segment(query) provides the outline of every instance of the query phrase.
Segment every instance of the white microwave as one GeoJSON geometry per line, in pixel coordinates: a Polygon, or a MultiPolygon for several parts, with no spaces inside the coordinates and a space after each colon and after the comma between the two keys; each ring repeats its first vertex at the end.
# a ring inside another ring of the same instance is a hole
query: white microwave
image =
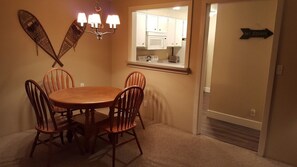
{"type": "Polygon", "coordinates": [[[163,33],[151,32],[147,32],[147,50],[156,50],[167,49],[166,36],[167,35],[163,33]]]}

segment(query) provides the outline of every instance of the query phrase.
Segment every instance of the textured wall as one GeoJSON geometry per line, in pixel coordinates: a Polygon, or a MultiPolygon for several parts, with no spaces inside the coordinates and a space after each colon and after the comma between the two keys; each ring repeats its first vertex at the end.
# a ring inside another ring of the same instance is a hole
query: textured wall
{"type": "MultiPolygon", "coordinates": [[[[128,73],[134,70],[142,71],[147,76],[148,84],[146,94],[146,99],[150,98],[154,107],[146,112],[156,112],[156,120],[167,123],[172,126],[188,131],[193,127],[193,103],[197,103],[194,94],[194,87],[200,83],[201,62],[202,58],[198,56],[200,51],[198,46],[202,46],[198,41],[203,37],[199,36],[200,13],[202,9],[201,2],[194,0],[194,6],[193,21],[191,41],[190,66],[194,74],[189,75],[181,75],[148,70],[131,68],[126,65],[128,49],[127,43],[128,33],[128,25],[122,24],[117,33],[117,38],[112,41],[113,45],[112,54],[112,84],[118,86],[122,86],[124,79],[128,73]]],[[[276,78],[273,93],[270,119],[270,123],[268,129],[268,137],[265,152],[265,156],[292,164],[297,165],[296,159],[297,151],[297,117],[296,106],[297,92],[296,88],[297,82],[296,76],[297,67],[296,63],[297,61],[295,56],[297,43],[296,36],[297,25],[295,20],[296,16],[297,1],[293,0],[286,0],[284,10],[283,23],[281,31],[281,37],[279,45],[278,63],[284,65],[284,71],[283,75],[276,78]]],[[[152,1],[139,0],[135,1],[131,0],[127,0],[123,4],[121,0],[113,0],[113,7],[118,11],[121,16],[122,22],[126,23],[128,20],[128,7],[134,6],[158,3],[174,2],[174,0],[150,0],[152,1]]],[[[232,2],[235,0],[211,0],[211,2],[232,2]]]]}
{"type": "MultiPolygon", "coordinates": [[[[53,62],[52,58],[48,55],[40,48],[38,48],[38,57],[36,51],[36,45],[23,30],[20,25],[18,20],[17,13],[18,9],[24,9],[30,12],[36,16],[46,31],[54,48],[55,52],[59,52],[60,46],[69,27],[72,22],[76,17],[77,11],[85,11],[87,14],[93,12],[93,3],[82,0],[71,1],[73,0],[44,0],[46,1],[32,0],[28,1],[16,0],[8,1],[1,4],[1,28],[0,30],[1,42],[0,56],[1,58],[0,67],[0,83],[1,87],[0,92],[0,115],[0,136],[1,136],[31,128],[33,128],[35,118],[31,109],[25,93],[24,84],[25,80],[29,79],[33,79],[40,82],[45,72],[49,70],[53,62]]],[[[110,36],[99,42],[94,36],[88,34],[84,34],[78,43],[75,51],[72,49],[67,52],[61,60],[65,65],[65,69],[69,71],[73,76],[78,86],[82,81],[87,85],[111,85],[111,77],[110,36]]]]}
{"type": "Polygon", "coordinates": [[[267,28],[274,32],[276,9],[277,4],[276,1],[253,1],[251,2],[223,3],[218,4],[217,22],[214,52],[213,59],[213,65],[211,81],[211,90],[209,108],[210,110],[242,118],[254,120],[262,122],[265,103],[269,71],[269,67],[272,53],[272,47],[274,36],[272,36],[266,39],[260,38],[251,38],[247,40],[241,40],[239,39],[242,34],[240,28],[262,29],[267,28]],[[250,110],[255,108],[256,112],[254,118],[250,114],[250,110]],[[263,10],[265,7],[267,11],[263,10]]]}
{"type": "MultiPolygon", "coordinates": [[[[140,69],[131,68],[126,65],[128,49],[127,45],[128,19],[128,7],[147,4],[174,2],[174,0],[124,0],[113,0],[112,8],[121,15],[121,24],[113,39],[107,37],[102,41],[98,41],[92,36],[85,34],[79,42],[75,52],[71,50],[62,58],[65,68],[73,74],[77,84],[84,82],[88,85],[106,85],[111,84],[120,87],[124,85],[124,81],[129,72],[139,70],[146,74],[148,84],[145,98],[151,100],[151,105],[157,110],[148,110],[149,114],[155,112],[156,120],[160,120],[173,126],[190,132],[193,126],[193,106],[196,101],[194,95],[196,83],[200,83],[199,75],[201,67],[196,65],[201,63],[202,58],[198,56],[199,26],[200,20],[201,2],[194,0],[194,7],[192,40],[190,69],[194,72],[190,75],[183,75],[140,69]]],[[[82,0],[48,0],[44,1],[32,0],[28,1],[16,0],[4,0],[1,6],[1,27],[0,32],[1,38],[0,61],[0,100],[0,136],[32,128],[34,119],[24,89],[24,80],[31,78],[41,82],[43,75],[51,66],[53,60],[39,48],[39,56],[36,56],[35,45],[21,28],[18,22],[16,13],[18,9],[25,9],[37,16],[47,32],[57,53],[69,25],[76,16],[77,12],[81,10],[91,13],[93,2],[82,0]]],[[[285,3],[278,58],[278,63],[284,66],[283,75],[276,77],[274,88],[266,150],[265,156],[292,164],[297,165],[296,157],[297,153],[297,114],[296,110],[297,84],[296,74],[297,68],[296,58],[297,32],[296,12],[297,0],[286,0],[285,3]]]]}
{"type": "MultiPolygon", "coordinates": [[[[116,35],[112,42],[112,65],[112,84],[116,86],[124,86],[123,79],[132,71],[137,70],[142,72],[146,75],[147,81],[147,85],[145,93],[145,99],[147,106],[142,105],[142,111],[144,116],[157,122],[161,122],[188,132],[192,132],[193,122],[194,91],[196,75],[197,75],[196,64],[197,58],[193,50],[191,51],[190,58],[190,67],[193,73],[189,75],[177,74],[152,70],[139,69],[127,66],[128,54],[128,24],[126,24],[129,20],[128,15],[129,7],[135,6],[148,5],[159,3],[165,3],[178,2],[173,0],[149,0],[151,1],[143,0],[139,0],[135,1],[131,0],[126,0],[124,4],[122,0],[115,0],[112,5],[121,17],[122,25],[120,25],[116,35]]],[[[199,29],[197,22],[195,20],[193,25],[195,30],[199,29]]],[[[195,16],[199,16],[199,10],[194,11],[195,16]]],[[[197,46],[197,39],[192,44],[197,46]]],[[[197,33],[193,38],[197,38],[197,33]]]]}

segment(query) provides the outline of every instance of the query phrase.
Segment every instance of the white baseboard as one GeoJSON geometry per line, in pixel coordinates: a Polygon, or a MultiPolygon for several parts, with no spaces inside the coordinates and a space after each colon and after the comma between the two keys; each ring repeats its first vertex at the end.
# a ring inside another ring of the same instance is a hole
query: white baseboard
{"type": "Polygon", "coordinates": [[[204,92],[210,93],[210,87],[204,87],[204,92]]]}
{"type": "Polygon", "coordinates": [[[219,112],[211,110],[208,110],[206,113],[207,117],[208,117],[220,120],[242,126],[258,130],[261,130],[262,124],[261,122],[248,119],[235,116],[219,112]]]}

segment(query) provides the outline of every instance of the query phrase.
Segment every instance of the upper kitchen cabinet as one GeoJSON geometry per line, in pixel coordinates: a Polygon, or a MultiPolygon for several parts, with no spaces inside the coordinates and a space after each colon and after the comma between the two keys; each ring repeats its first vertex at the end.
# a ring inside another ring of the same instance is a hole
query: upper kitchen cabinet
{"type": "Polygon", "coordinates": [[[147,24],[146,23],[147,27],[147,31],[156,32],[166,33],[167,31],[168,22],[168,18],[167,17],[155,15],[147,14],[147,20],[146,18],[147,24]]]}
{"type": "Polygon", "coordinates": [[[187,20],[183,20],[183,29],[182,38],[187,38],[187,20]]]}
{"type": "Polygon", "coordinates": [[[136,47],[146,47],[146,14],[138,12],[136,14],[136,37],[137,35],[136,42],[136,47]]]}
{"type": "Polygon", "coordinates": [[[172,18],[168,18],[168,23],[167,40],[167,47],[180,47],[182,46],[183,30],[183,20],[179,19],[172,18]]]}
{"type": "Polygon", "coordinates": [[[140,6],[134,6],[129,8],[128,33],[128,40],[129,44],[128,53],[128,59],[127,64],[132,67],[137,67],[149,69],[176,73],[189,74],[190,72],[189,66],[190,34],[192,10],[192,1],[176,1],[178,2],[140,6]]]}

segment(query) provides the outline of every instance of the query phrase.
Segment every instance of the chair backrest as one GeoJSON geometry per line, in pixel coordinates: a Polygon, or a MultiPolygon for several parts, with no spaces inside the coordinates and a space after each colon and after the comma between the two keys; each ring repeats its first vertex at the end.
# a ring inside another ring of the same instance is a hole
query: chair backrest
{"type": "Polygon", "coordinates": [[[137,86],[132,86],[126,88],[118,94],[114,100],[113,104],[110,108],[109,116],[110,120],[110,131],[123,131],[128,130],[134,127],[135,125],[135,118],[137,114],[144,97],[143,89],[141,87],[137,86]]]}
{"type": "Polygon", "coordinates": [[[145,74],[140,73],[142,72],[135,71],[131,73],[127,76],[125,83],[125,88],[131,86],[136,85],[140,87],[144,90],[144,89],[146,85],[146,79],[144,75],[145,74]]]}
{"type": "Polygon", "coordinates": [[[25,83],[25,88],[27,95],[34,110],[37,122],[36,128],[47,131],[54,127],[55,128],[50,130],[56,130],[57,128],[57,126],[54,118],[54,114],[52,110],[52,107],[47,96],[41,87],[35,81],[31,80],[27,80],[25,83]]]}
{"type": "Polygon", "coordinates": [[[53,68],[46,73],[43,79],[43,84],[46,91],[47,95],[51,94],[51,93],[62,89],[75,87],[73,78],[70,73],[65,70],[61,68],[53,68]]]}

